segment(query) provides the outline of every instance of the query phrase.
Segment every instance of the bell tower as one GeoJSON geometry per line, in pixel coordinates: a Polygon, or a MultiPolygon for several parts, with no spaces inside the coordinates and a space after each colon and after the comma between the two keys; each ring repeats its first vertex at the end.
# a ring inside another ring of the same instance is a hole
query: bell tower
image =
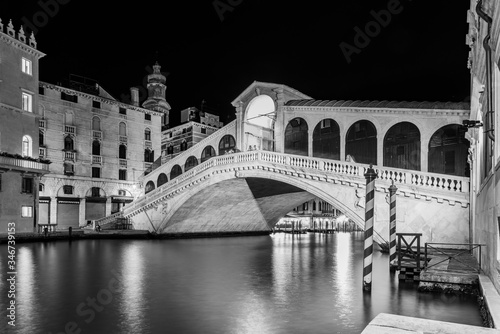
{"type": "Polygon", "coordinates": [[[163,113],[162,122],[162,126],[168,126],[169,122],[169,112],[171,108],[169,104],[165,99],[166,91],[166,78],[160,71],[161,67],[157,61],[153,67],[153,73],[148,75],[148,81],[147,85],[148,93],[148,97],[141,107],[151,110],[163,113]]]}

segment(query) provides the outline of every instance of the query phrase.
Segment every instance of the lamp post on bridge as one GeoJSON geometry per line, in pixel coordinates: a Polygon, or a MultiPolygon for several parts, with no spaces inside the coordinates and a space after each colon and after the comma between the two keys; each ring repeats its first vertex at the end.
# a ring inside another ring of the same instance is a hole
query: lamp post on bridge
{"type": "Polygon", "coordinates": [[[366,194],[365,198],[366,202],[365,207],[365,221],[364,244],[363,273],[363,289],[366,291],[371,291],[372,278],[373,244],[374,200],[375,191],[374,186],[377,175],[372,167],[372,163],[364,175],[366,180],[366,194]]]}

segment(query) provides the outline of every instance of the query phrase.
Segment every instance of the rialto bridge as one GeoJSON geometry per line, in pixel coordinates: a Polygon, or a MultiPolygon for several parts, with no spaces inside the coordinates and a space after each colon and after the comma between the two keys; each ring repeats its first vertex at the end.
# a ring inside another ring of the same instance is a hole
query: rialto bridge
{"type": "Polygon", "coordinates": [[[113,216],[100,220],[103,225],[118,216],[129,218],[136,229],[146,229],[159,233],[200,233],[269,231],[279,219],[299,205],[317,196],[345,214],[359,226],[364,226],[365,171],[371,163],[378,176],[375,185],[375,221],[376,241],[388,240],[389,218],[388,189],[393,181],[397,189],[397,232],[421,232],[424,242],[467,242],[469,235],[469,212],[468,143],[462,123],[469,115],[468,103],[316,100],[285,85],[259,82],[254,82],[232,102],[236,110],[236,119],[221,129],[144,176],[142,180],[144,194],[113,216]]]}

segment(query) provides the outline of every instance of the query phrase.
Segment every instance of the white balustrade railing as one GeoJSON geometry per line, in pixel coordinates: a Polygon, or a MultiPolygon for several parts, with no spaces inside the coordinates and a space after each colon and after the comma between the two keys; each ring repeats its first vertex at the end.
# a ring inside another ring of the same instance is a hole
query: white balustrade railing
{"type": "Polygon", "coordinates": [[[8,157],[4,156],[0,156],[0,165],[15,167],[30,169],[40,170],[47,171],[49,170],[49,164],[34,161],[15,158],[8,157]]]}
{"type": "MultiPolygon", "coordinates": [[[[123,209],[127,212],[132,212],[144,204],[152,202],[162,196],[167,192],[172,191],[185,181],[189,180],[196,175],[214,167],[223,166],[239,165],[258,162],[279,166],[300,168],[300,172],[305,173],[316,171],[330,175],[347,175],[351,180],[354,176],[362,181],[369,165],[356,163],[293,155],[264,151],[248,151],[245,152],[216,156],[191,169],[150,192],[138,200],[131,203],[123,209]]],[[[387,183],[404,184],[425,189],[448,191],[452,193],[469,193],[469,178],[441,174],[374,166],[373,168],[377,174],[379,180],[387,181],[387,183]]]]}

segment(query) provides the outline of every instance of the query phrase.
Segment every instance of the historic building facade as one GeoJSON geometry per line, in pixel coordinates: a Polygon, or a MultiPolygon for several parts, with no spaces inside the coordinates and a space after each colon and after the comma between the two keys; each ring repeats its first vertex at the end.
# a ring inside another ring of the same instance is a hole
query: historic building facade
{"type": "Polygon", "coordinates": [[[5,234],[14,222],[16,232],[32,232],[36,230],[38,218],[38,186],[40,177],[49,172],[49,162],[38,157],[38,114],[36,113],[38,84],[38,71],[39,59],[45,55],[37,49],[37,44],[33,35],[28,38],[21,27],[16,31],[11,21],[5,25],[0,21],[0,187],[0,229],[5,234]]]}
{"type": "Polygon", "coordinates": [[[472,235],[471,242],[487,245],[482,252],[482,267],[500,292],[500,145],[498,140],[500,133],[500,120],[498,116],[500,108],[500,4],[494,0],[472,0],[467,19],[469,26],[467,42],[471,49],[469,55],[468,65],[471,72],[471,110],[467,137],[471,143],[469,154],[469,160],[471,164],[471,221],[472,235]]]}
{"type": "MultiPolygon", "coordinates": [[[[219,116],[207,112],[201,111],[195,107],[190,107],[180,111],[181,121],[181,125],[162,131],[161,147],[162,151],[162,163],[168,161],[182,152],[196,144],[222,127],[223,123],[219,121],[219,116]]],[[[204,161],[212,156],[215,156],[215,150],[207,150],[201,158],[204,161]]],[[[203,161],[195,161],[193,159],[188,167],[193,167],[203,161]]]]}
{"type": "Polygon", "coordinates": [[[99,84],[89,84],[88,80],[70,81],[70,88],[41,82],[39,86],[39,104],[37,110],[40,117],[39,128],[40,156],[51,160],[50,174],[42,178],[40,186],[40,224],[55,224],[57,229],[75,228],[87,225],[90,222],[118,211],[124,204],[132,201],[141,191],[138,179],[152,165],[160,151],[161,131],[163,112],[140,107],[138,103],[138,92],[136,88],[131,88],[132,104],[126,104],[113,99],[99,84]]]}

